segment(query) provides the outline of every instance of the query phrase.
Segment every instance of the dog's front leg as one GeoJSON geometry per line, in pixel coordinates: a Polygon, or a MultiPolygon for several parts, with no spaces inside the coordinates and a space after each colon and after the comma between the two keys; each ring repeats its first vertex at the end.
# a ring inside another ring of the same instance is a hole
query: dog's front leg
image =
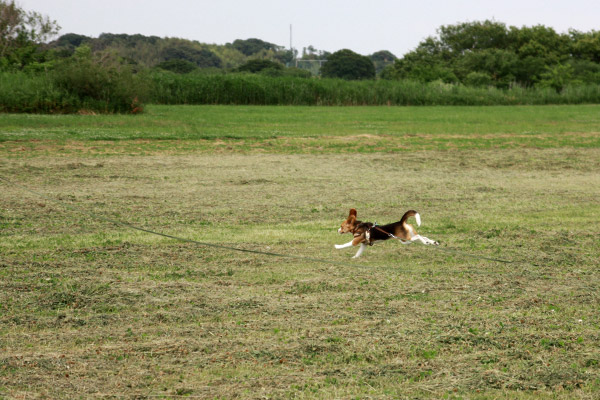
{"type": "Polygon", "coordinates": [[[351,241],[349,242],[344,244],[338,245],[336,243],[335,248],[337,249],[341,249],[354,246],[353,245],[353,241],[351,241]]]}
{"type": "Polygon", "coordinates": [[[367,246],[365,243],[360,243],[360,246],[357,252],[353,258],[358,258],[363,252],[367,246]]]}

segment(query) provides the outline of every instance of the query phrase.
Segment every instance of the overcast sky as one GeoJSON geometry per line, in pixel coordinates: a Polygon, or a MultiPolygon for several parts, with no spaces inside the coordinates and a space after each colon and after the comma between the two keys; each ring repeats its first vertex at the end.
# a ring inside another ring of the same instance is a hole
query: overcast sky
{"type": "Polygon", "coordinates": [[[400,57],[417,46],[424,38],[434,35],[439,26],[490,19],[519,27],[542,24],[554,28],[559,34],[571,28],[582,31],[600,30],[600,2],[596,0],[435,0],[372,0],[368,1],[346,0],[251,0],[247,1],[219,0],[15,0],[22,8],[40,12],[56,20],[62,28],[59,34],[74,33],[95,37],[102,33],[123,33],[185,38],[205,43],[224,44],[239,39],[257,38],[288,48],[290,44],[290,25],[293,26],[292,44],[301,54],[302,48],[311,45],[318,49],[332,52],[346,48],[365,55],[381,50],[388,50],[400,57]]]}

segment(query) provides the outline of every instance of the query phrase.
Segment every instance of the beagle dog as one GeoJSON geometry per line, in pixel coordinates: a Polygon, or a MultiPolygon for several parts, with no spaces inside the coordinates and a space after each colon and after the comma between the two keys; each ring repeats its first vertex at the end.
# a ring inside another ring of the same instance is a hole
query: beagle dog
{"type": "Polygon", "coordinates": [[[354,246],[360,246],[354,258],[360,257],[367,245],[373,245],[373,242],[387,240],[392,238],[398,240],[404,244],[409,244],[418,241],[426,245],[439,245],[439,243],[418,234],[414,227],[406,222],[408,218],[415,217],[418,227],[421,223],[420,214],[413,210],[407,211],[402,217],[400,221],[381,226],[368,222],[364,222],[357,220],[357,210],[352,208],[347,219],[343,222],[338,230],[339,234],[352,233],[354,237],[353,241],[340,245],[335,245],[336,250],[354,246]]]}

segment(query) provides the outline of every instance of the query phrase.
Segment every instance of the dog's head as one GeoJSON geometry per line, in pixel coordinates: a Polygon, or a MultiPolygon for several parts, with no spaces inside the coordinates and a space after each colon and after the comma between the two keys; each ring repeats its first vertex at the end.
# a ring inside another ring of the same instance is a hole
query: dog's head
{"type": "Polygon", "coordinates": [[[358,223],[357,220],[357,213],[356,209],[352,208],[350,210],[348,218],[342,223],[340,228],[338,229],[338,233],[342,234],[352,232],[354,231],[358,223]]]}

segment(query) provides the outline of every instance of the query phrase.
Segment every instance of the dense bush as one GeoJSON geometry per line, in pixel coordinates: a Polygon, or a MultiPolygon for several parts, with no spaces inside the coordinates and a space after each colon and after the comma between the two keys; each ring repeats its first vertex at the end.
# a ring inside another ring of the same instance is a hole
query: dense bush
{"type": "Polygon", "coordinates": [[[5,72],[0,74],[0,111],[9,112],[71,113],[83,111],[105,113],[134,113],[143,111],[141,102],[145,100],[146,87],[141,75],[133,74],[129,66],[108,54],[95,59],[86,47],[80,47],[73,58],[61,60],[53,65],[51,69],[44,73],[5,72]]]}
{"type": "Polygon", "coordinates": [[[261,71],[260,70],[260,74],[272,77],[289,77],[306,78],[310,78],[313,76],[309,70],[298,68],[292,67],[288,67],[290,68],[274,69],[269,68],[261,71]]]}
{"type": "Polygon", "coordinates": [[[254,60],[250,60],[236,69],[236,71],[241,72],[247,72],[254,73],[262,71],[266,69],[273,70],[283,70],[283,65],[279,63],[268,60],[256,59],[252,59],[254,60]]]}
{"type": "Polygon", "coordinates": [[[80,99],[80,107],[89,109],[93,111],[108,113],[115,112],[141,112],[141,102],[145,97],[145,88],[138,75],[133,74],[129,65],[123,63],[120,59],[109,53],[92,55],[88,47],[77,48],[75,56],[58,63],[50,74],[50,78],[58,88],[80,99]]]}
{"type": "Polygon", "coordinates": [[[199,68],[195,64],[189,61],[181,59],[171,59],[173,60],[164,61],[156,65],[156,67],[164,70],[171,71],[177,73],[189,73],[199,68]]]}

